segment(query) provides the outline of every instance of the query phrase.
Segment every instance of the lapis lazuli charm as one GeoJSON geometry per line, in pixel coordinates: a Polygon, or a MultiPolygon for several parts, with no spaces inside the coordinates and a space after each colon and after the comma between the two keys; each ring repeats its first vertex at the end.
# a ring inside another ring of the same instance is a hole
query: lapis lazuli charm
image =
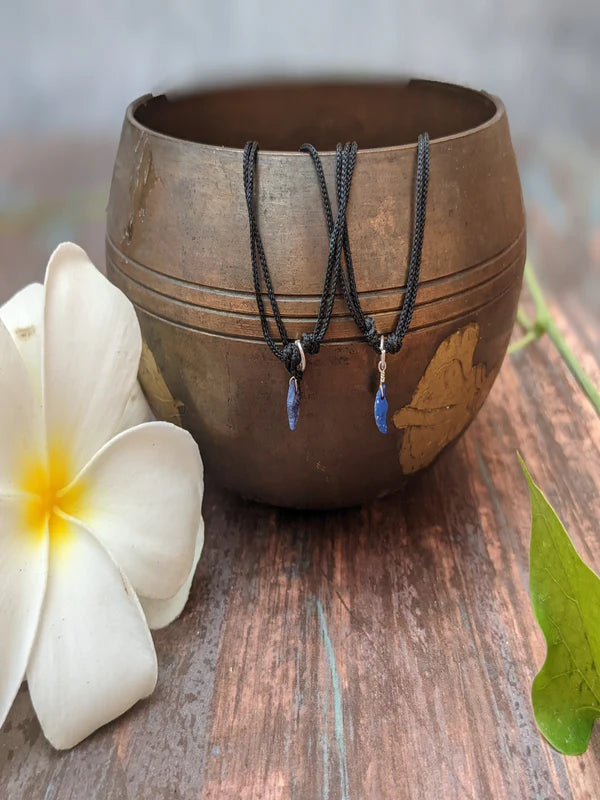
{"type": "Polygon", "coordinates": [[[385,384],[381,384],[377,391],[374,406],[374,416],[377,427],[382,434],[387,434],[387,422],[388,402],[386,398],[386,393],[385,384]]]}
{"type": "Polygon", "coordinates": [[[292,377],[290,380],[287,396],[287,411],[290,430],[294,431],[299,418],[300,404],[300,388],[296,378],[292,377]]]}
{"type": "Polygon", "coordinates": [[[380,359],[378,367],[380,378],[380,384],[376,396],[374,406],[374,416],[377,427],[382,434],[387,434],[387,422],[388,402],[386,396],[385,376],[386,372],[386,360],[385,337],[381,335],[380,346],[380,359]]]}

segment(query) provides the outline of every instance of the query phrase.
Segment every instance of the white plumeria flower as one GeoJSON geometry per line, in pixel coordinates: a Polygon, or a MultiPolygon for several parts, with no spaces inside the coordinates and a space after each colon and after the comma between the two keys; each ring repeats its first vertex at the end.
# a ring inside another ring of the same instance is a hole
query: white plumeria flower
{"type": "Polygon", "coordinates": [[[182,612],[203,542],[201,508],[203,477],[198,449],[189,433],[166,422],[147,422],[150,412],[136,381],[142,338],[134,310],[127,298],[101,275],[78,246],[63,243],[49,260],[44,287],[35,283],[19,293],[0,310],[0,726],[4,721],[24,676],[45,736],[56,748],[69,748],[152,692],[157,678],[156,656],[148,624],[159,628],[182,612]]]}

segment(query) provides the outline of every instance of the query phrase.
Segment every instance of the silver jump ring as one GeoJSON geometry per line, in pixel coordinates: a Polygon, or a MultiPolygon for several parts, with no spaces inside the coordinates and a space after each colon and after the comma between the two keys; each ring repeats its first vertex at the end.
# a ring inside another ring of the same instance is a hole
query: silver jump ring
{"type": "Polygon", "coordinates": [[[384,346],[385,342],[384,340],[384,336],[381,336],[380,349],[380,360],[378,366],[381,373],[384,374],[386,367],[386,351],[384,346]]]}
{"type": "Polygon", "coordinates": [[[300,367],[300,371],[304,373],[306,366],[306,357],[302,346],[300,340],[295,340],[295,344],[299,351],[301,359],[300,367]]]}

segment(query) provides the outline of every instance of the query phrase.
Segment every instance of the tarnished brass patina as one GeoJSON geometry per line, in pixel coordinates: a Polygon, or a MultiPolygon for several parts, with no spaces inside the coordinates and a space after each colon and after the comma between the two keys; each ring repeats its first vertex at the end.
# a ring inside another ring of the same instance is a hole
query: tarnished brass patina
{"type": "Polygon", "coordinates": [[[504,106],[496,97],[452,85],[425,81],[344,84],[292,83],[220,89],[178,96],[143,97],[128,107],[115,166],[108,213],[107,264],[109,277],[128,294],[138,311],[146,346],[142,379],[157,413],[180,419],[197,439],[207,469],[223,483],[245,496],[278,505],[315,508],[352,505],[398,489],[405,475],[425,466],[468,425],[487,395],[506,351],[516,311],[525,256],[525,228],[521,189],[504,106]],[[330,327],[320,354],[308,358],[297,430],[289,432],[285,405],[289,376],[263,340],[253,292],[247,216],[242,183],[242,148],[248,138],[260,141],[257,194],[258,220],[280,307],[292,340],[314,328],[329,243],[311,156],[295,151],[306,140],[320,149],[332,197],[336,141],[356,139],[360,145],[347,216],[361,302],[382,332],[392,330],[402,301],[411,236],[416,140],[422,130],[431,136],[430,186],[420,285],[412,325],[401,352],[387,358],[388,435],[381,435],[373,422],[373,399],[379,383],[378,355],[363,342],[341,297],[336,302],[330,327]]]}

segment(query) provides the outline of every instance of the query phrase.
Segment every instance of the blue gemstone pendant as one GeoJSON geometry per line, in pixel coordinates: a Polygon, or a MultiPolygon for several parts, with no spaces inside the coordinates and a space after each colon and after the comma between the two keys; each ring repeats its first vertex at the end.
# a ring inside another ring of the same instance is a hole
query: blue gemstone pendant
{"type": "Polygon", "coordinates": [[[381,384],[377,391],[374,406],[374,416],[377,427],[382,434],[387,434],[387,422],[388,402],[386,398],[386,391],[385,384],[381,384]]]}
{"type": "Polygon", "coordinates": [[[387,422],[388,402],[386,396],[385,374],[386,372],[386,360],[385,337],[381,335],[380,346],[380,360],[378,366],[380,377],[380,384],[375,398],[374,409],[374,415],[376,424],[379,431],[383,434],[387,434],[387,422]]]}
{"type": "Polygon", "coordinates": [[[287,411],[289,426],[291,431],[294,431],[299,418],[300,404],[300,388],[296,377],[290,378],[287,396],[287,411]]]}

